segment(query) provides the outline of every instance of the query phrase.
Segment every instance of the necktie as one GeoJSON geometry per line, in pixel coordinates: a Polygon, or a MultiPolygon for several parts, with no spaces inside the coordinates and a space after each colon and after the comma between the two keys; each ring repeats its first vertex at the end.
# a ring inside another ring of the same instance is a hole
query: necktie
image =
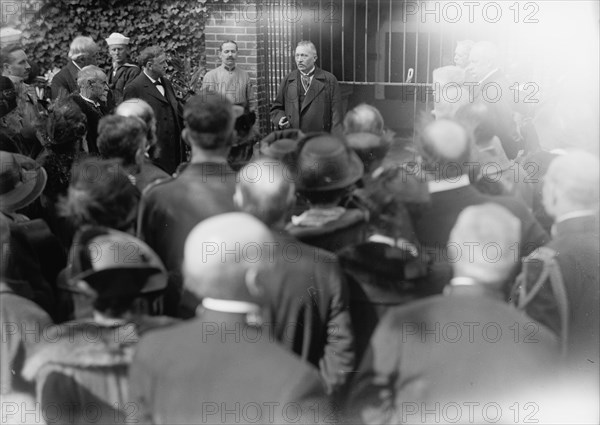
{"type": "Polygon", "coordinates": [[[307,92],[310,86],[311,80],[311,74],[301,74],[301,79],[305,94],[307,92]]]}
{"type": "Polygon", "coordinates": [[[154,84],[160,93],[164,96],[165,94],[164,87],[161,81],[160,80],[156,80],[154,83],[154,84]]]}

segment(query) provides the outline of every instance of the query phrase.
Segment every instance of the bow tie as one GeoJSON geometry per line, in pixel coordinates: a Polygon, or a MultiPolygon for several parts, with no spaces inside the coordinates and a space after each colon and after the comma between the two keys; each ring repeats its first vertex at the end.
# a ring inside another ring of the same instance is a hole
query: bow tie
{"type": "Polygon", "coordinates": [[[153,84],[157,86],[163,86],[162,82],[160,81],[162,80],[156,80],[153,84]]]}

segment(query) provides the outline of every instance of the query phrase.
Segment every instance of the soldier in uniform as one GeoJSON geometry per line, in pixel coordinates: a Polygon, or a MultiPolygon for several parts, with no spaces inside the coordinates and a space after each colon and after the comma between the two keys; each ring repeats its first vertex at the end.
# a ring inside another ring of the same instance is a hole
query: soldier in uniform
{"type": "Polygon", "coordinates": [[[129,46],[130,38],[118,33],[112,33],[105,41],[107,42],[109,53],[112,59],[112,66],[108,75],[109,79],[109,85],[112,92],[114,105],[120,104],[123,100],[123,93],[125,86],[141,73],[141,69],[137,66],[129,61],[129,46]]]}

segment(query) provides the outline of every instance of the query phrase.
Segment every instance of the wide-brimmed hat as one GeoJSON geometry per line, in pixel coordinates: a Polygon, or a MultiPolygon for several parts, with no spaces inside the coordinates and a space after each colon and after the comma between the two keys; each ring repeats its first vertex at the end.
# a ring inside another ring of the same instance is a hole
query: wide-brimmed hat
{"type": "Polygon", "coordinates": [[[108,46],[117,45],[128,45],[130,40],[130,38],[123,35],[119,33],[111,33],[109,37],[104,40],[107,42],[108,46]]]}
{"type": "Polygon", "coordinates": [[[0,210],[7,212],[13,212],[25,207],[32,202],[42,193],[47,181],[47,174],[43,167],[30,158],[19,154],[0,151],[0,210]]]}
{"type": "Polygon", "coordinates": [[[297,187],[298,191],[319,192],[345,188],[357,182],[363,175],[364,167],[362,162],[355,152],[351,150],[341,138],[325,133],[307,136],[308,138],[299,141],[299,150],[297,164],[297,187]]]}
{"type": "Polygon", "coordinates": [[[144,242],[129,234],[109,228],[98,226],[85,226],[75,236],[70,255],[72,263],[68,271],[67,284],[70,288],[76,291],[76,283],[81,280],[85,281],[101,293],[105,289],[113,292],[117,297],[119,293],[146,293],[164,289],[167,284],[167,275],[165,267],[156,253],[144,242]],[[115,274],[126,270],[133,272],[134,277],[131,282],[132,287],[124,288],[109,288],[115,274]]]}

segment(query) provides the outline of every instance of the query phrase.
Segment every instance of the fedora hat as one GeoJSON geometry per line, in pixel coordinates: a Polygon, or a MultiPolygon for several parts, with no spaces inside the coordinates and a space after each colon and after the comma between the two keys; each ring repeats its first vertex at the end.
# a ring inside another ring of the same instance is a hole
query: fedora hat
{"type": "Polygon", "coordinates": [[[342,189],[355,183],[362,177],[364,170],[363,164],[359,157],[339,138],[326,133],[307,136],[307,137],[299,142],[299,150],[297,165],[297,187],[298,191],[317,192],[342,189]]]}
{"type": "Polygon", "coordinates": [[[69,289],[76,291],[76,283],[81,280],[85,281],[100,293],[104,290],[114,292],[117,297],[119,292],[129,292],[146,293],[164,289],[167,284],[167,276],[165,267],[156,253],[144,242],[129,234],[109,228],[98,226],[84,226],[75,236],[70,255],[72,262],[67,273],[67,285],[69,289]],[[130,288],[111,288],[112,276],[123,271],[132,271],[135,277],[130,288]]]}
{"type": "Polygon", "coordinates": [[[0,151],[0,210],[7,212],[13,212],[26,206],[32,202],[42,193],[47,181],[47,174],[43,167],[30,158],[19,154],[0,151]]]}

